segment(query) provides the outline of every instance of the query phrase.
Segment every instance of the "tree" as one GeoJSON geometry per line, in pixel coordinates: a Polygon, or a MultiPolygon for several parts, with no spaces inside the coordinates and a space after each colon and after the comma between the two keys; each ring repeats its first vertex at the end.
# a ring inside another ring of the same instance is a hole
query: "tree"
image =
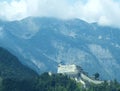
{"type": "Polygon", "coordinates": [[[95,73],[94,75],[95,79],[99,79],[100,75],[99,73],[95,73]]]}

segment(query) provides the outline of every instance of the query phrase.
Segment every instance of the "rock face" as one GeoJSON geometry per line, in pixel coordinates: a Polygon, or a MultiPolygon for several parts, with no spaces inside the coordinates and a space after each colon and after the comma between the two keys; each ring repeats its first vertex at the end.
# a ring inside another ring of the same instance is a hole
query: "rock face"
{"type": "Polygon", "coordinates": [[[4,47],[10,51],[20,59],[20,61],[33,69],[39,73],[47,71],[57,72],[57,66],[61,61],[66,64],[76,64],[80,66],[91,75],[97,72],[99,73],[101,78],[104,79],[116,79],[120,81],[120,40],[120,29],[113,28],[109,27],[105,27],[100,26],[95,23],[94,24],[90,24],[81,20],[77,19],[67,20],[61,20],[53,18],[29,18],[31,17],[18,21],[9,22],[5,21],[0,21],[0,46],[4,47]]]}

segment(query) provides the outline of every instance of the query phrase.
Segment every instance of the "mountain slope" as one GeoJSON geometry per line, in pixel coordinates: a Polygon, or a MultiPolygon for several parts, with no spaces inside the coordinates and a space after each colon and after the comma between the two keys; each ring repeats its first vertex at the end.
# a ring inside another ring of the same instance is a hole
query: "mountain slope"
{"type": "Polygon", "coordinates": [[[28,68],[19,62],[19,61],[16,56],[12,55],[11,53],[4,49],[0,47],[0,77],[2,77],[4,79],[8,78],[21,79],[30,79],[36,77],[37,75],[34,71],[28,68]]]}
{"type": "Polygon", "coordinates": [[[33,69],[39,73],[47,71],[51,71],[56,72],[58,63],[62,62],[66,64],[76,64],[82,66],[82,68],[86,71],[91,75],[97,72],[101,74],[101,78],[106,79],[116,79],[120,81],[120,61],[119,63],[120,58],[119,53],[120,55],[120,29],[102,26],[100,26],[96,24],[91,24],[78,19],[66,20],[61,20],[53,18],[33,18],[29,17],[20,21],[6,22],[8,21],[1,21],[0,26],[0,44],[1,46],[6,48],[19,58],[22,63],[28,66],[33,69]]]}

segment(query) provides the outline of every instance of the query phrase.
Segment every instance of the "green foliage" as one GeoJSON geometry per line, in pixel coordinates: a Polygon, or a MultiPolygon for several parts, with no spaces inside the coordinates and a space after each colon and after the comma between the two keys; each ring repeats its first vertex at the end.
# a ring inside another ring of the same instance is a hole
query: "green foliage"
{"type": "Polygon", "coordinates": [[[31,79],[31,80],[29,79],[29,80],[26,80],[24,79],[24,80],[18,80],[18,79],[10,79],[8,78],[8,79],[4,79],[2,83],[2,91],[36,91],[34,90],[34,85],[35,85],[34,80],[31,79]],[[34,83],[34,84],[33,84],[34,83]]]}
{"type": "Polygon", "coordinates": [[[76,90],[77,88],[77,83],[66,76],[65,76],[58,74],[54,75],[56,74],[54,74],[51,76],[48,75],[48,73],[45,73],[39,77],[38,80],[36,88],[37,88],[37,91],[78,91],[76,90]]]}
{"type": "Polygon", "coordinates": [[[2,90],[0,91],[80,91],[77,84],[74,80],[72,80],[66,76],[55,74],[54,74],[51,76],[48,75],[48,73],[45,73],[40,76],[36,78],[27,80],[23,79],[25,80],[13,79],[11,79],[7,78],[9,79],[4,79],[2,82],[2,90]]]}
{"type": "Polygon", "coordinates": [[[22,80],[16,79],[12,79],[14,78],[10,79],[9,78],[7,79],[3,79],[2,82],[2,89],[0,91],[120,91],[120,85],[116,80],[108,82],[106,81],[103,83],[99,85],[92,84],[88,83],[90,84],[85,88],[83,87],[81,83],[78,83],[71,79],[66,76],[58,74],[54,74],[51,76],[48,75],[48,73],[45,73],[43,74],[38,77],[33,79],[28,79],[30,80],[26,79],[27,80],[23,79],[22,80]]]}
{"type": "Polygon", "coordinates": [[[99,85],[91,84],[90,85],[87,91],[119,91],[120,89],[120,84],[115,80],[113,81],[109,81],[111,82],[103,81],[105,82],[99,85]]]}
{"type": "Polygon", "coordinates": [[[97,79],[98,79],[100,75],[98,74],[100,73],[95,73],[94,75],[96,80],[97,79]]]}

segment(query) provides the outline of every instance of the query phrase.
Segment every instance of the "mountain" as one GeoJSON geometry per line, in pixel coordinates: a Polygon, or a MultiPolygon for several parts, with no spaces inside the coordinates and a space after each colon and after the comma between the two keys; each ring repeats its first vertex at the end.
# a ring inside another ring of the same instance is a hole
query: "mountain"
{"type": "Polygon", "coordinates": [[[15,56],[9,52],[5,49],[0,47],[0,80],[1,78],[4,79],[9,79],[7,78],[12,79],[20,79],[18,80],[22,79],[20,80],[25,79],[31,79],[37,77],[37,73],[30,69],[24,65],[20,63],[16,56],[15,56]]]}
{"type": "Polygon", "coordinates": [[[120,29],[110,27],[106,26],[101,26],[96,23],[88,23],[84,21],[77,19],[66,20],[62,20],[54,18],[45,18],[47,17],[38,18],[28,17],[28,18],[18,21],[14,21],[10,22],[6,21],[0,21],[0,46],[1,46],[7,49],[11,52],[16,56],[18,57],[21,62],[34,70],[40,74],[43,72],[48,71],[56,72],[57,71],[57,67],[60,62],[62,62],[66,64],[75,64],[80,66],[87,72],[91,75],[97,72],[100,73],[100,78],[108,80],[112,79],[116,79],[120,81],[120,55],[119,57],[120,51],[120,29]]]}

